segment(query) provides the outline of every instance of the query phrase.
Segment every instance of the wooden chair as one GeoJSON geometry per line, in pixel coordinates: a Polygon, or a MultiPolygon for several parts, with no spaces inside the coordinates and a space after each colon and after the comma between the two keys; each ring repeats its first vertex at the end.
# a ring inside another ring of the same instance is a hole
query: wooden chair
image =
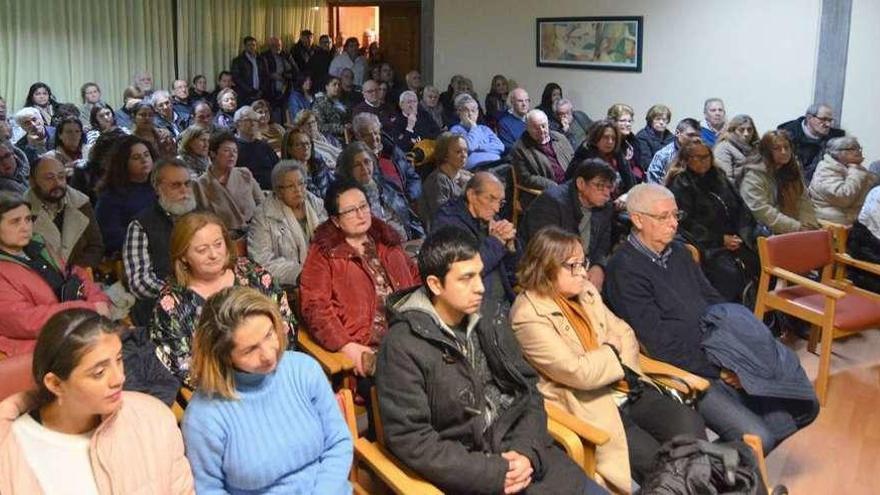
{"type": "Polygon", "coordinates": [[[538,189],[528,188],[519,184],[515,167],[511,166],[511,175],[513,183],[512,212],[512,222],[516,228],[520,214],[521,216],[524,212],[524,209],[522,205],[521,194],[523,193],[531,195],[537,198],[543,191],[538,189]]]}
{"type": "MultiPolygon", "coordinates": [[[[836,284],[851,285],[851,281],[847,279],[847,268],[850,267],[859,269],[880,276],[880,264],[868,262],[854,258],[847,253],[847,245],[848,237],[851,226],[844,225],[820,220],[820,224],[831,233],[833,241],[834,258],[835,264],[833,275],[833,279],[836,284]]],[[[858,288],[853,289],[863,290],[858,288]]]]}
{"type": "Polygon", "coordinates": [[[297,333],[297,341],[300,350],[308,354],[317,360],[321,365],[327,375],[331,377],[340,373],[347,374],[351,372],[354,368],[354,363],[346,356],[342,353],[329,351],[320,346],[310,335],[307,329],[300,327],[297,333]]]}
{"type": "Polygon", "coordinates": [[[17,393],[33,389],[37,386],[33,381],[32,370],[32,361],[33,355],[29,353],[8,357],[0,361],[0,395],[0,401],[8,397],[17,393]]]}
{"type": "Polygon", "coordinates": [[[833,339],[849,335],[870,328],[876,328],[880,322],[880,295],[857,288],[850,284],[836,281],[831,277],[835,262],[855,265],[844,257],[833,252],[831,231],[823,230],[798,232],[757,239],[761,265],[761,272],[755,309],[756,318],[762,319],[767,310],[778,310],[807,322],[821,329],[820,333],[812,331],[808,350],[815,352],[817,341],[822,340],[818,375],[815,385],[820,404],[824,405],[827,395],[832,344],[833,339]],[[815,270],[821,270],[821,279],[818,283],[802,275],[815,270]],[[783,281],[787,284],[771,290],[770,285],[773,278],[783,281]]]}

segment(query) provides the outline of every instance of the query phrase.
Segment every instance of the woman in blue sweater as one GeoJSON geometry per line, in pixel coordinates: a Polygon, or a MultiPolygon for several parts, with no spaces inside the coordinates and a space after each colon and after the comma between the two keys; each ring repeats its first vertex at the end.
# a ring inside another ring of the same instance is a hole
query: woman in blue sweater
{"type": "Polygon", "coordinates": [[[352,490],[348,477],[352,462],[353,446],[351,436],[326,378],[317,362],[303,354],[287,351],[286,333],[277,306],[269,299],[252,288],[232,287],[220,291],[207,301],[195,333],[191,377],[198,390],[187,408],[182,427],[188,456],[192,466],[198,493],[253,493],[350,494],[352,490]]]}

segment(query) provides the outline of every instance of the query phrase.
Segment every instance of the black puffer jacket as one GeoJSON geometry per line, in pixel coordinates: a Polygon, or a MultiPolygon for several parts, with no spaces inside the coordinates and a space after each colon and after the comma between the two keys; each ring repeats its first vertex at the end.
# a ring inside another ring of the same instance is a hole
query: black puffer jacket
{"type": "Polygon", "coordinates": [[[824,155],[825,146],[830,139],[844,136],[846,132],[841,129],[835,128],[831,128],[828,135],[818,139],[814,139],[807,136],[803,129],[804,116],[797,119],[779,124],[778,129],[787,131],[790,135],[795,149],[794,151],[803,169],[805,179],[808,185],[811,180],[817,165],[824,155]]]}
{"type": "Polygon", "coordinates": [[[473,352],[467,357],[450,332],[440,321],[423,288],[419,288],[394,295],[389,301],[391,323],[378,355],[376,380],[386,445],[402,462],[446,493],[502,494],[508,463],[499,454],[513,450],[529,458],[534,470],[532,483],[525,492],[529,494],[583,493],[588,482],[582,471],[560,450],[554,446],[547,432],[543,398],[536,389],[537,375],[524,360],[512,333],[500,313],[496,317],[481,319],[473,327],[494,384],[503,397],[488,429],[484,432],[490,391],[485,380],[478,377],[474,370],[483,367],[473,352]]]}
{"type": "MultiPolygon", "coordinates": [[[[868,228],[858,221],[853,224],[847,242],[847,250],[852,257],[857,259],[874,263],[880,263],[880,241],[868,228]]],[[[858,286],[864,289],[874,292],[880,292],[880,276],[864,271],[853,269],[848,270],[848,277],[858,286]]]]}

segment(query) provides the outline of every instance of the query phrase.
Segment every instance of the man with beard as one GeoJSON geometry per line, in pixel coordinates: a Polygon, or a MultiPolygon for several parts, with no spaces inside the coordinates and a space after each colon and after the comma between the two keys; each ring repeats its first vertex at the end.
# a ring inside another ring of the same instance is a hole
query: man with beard
{"type": "Polygon", "coordinates": [[[142,325],[147,323],[150,319],[156,298],[171,270],[169,250],[170,237],[174,222],[179,217],[194,210],[196,206],[189,169],[185,163],[178,159],[160,161],[152,173],[151,180],[158,197],[157,203],[136,215],[129,225],[123,247],[123,262],[126,276],[130,290],[137,298],[137,302],[130,313],[135,324],[142,325]]]}
{"type": "Polygon", "coordinates": [[[99,227],[96,221],[93,210],[87,195],[67,185],[68,176],[64,165],[56,158],[50,154],[45,154],[38,159],[30,171],[30,188],[26,196],[35,217],[33,226],[34,232],[41,235],[47,247],[62,257],[70,265],[95,268],[100,264],[104,251],[104,245],[99,227]]]}

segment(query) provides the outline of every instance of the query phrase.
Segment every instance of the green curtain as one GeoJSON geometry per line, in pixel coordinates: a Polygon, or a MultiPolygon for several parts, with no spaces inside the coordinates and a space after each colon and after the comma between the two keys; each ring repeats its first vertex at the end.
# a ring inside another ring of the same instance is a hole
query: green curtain
{"type": "Polygon", "coordinates": [[[268,36],[276,36],[281,38],[286,49],[297,40],[301,29],[309,29],[315,33],[315,43],[319,34],[327,32],[327,0],[255,0],[251,1],[231,0],[178,0],[178,21],[180,29],[178,39],[179,69],[180,76],[190,80],[196,75],[201,74],[207,76],[209,88],[213,88],[218,72],[229,68],[230,61],[241,52],[241,41],[244,36],[253,35],[262,46],[268,36]]]}
{"type": "Polygon", "coordinates": [[[174,75],[174,50],[172,32],[173,0],[0,0],[0,93],[7,101],[10,114],[23,106],[29,86],[34,82],[41,81],[49,85],[58,101],[81,105],[80,88],[83,83],[93,80],[102,88],[104,100],[116,108],[121,104],[122,94],[136,72],[146,70],[152,73],[156,87],[169,87],[174,75]]]}

